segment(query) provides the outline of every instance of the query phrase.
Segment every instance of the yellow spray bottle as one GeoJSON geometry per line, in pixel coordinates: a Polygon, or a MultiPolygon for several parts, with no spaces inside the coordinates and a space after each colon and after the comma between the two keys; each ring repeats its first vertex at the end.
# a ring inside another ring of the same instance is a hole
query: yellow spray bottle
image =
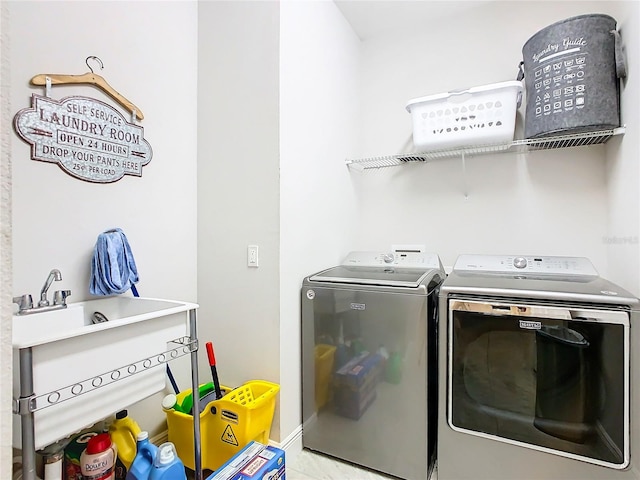
{"type": "Polygon", "coordinates": [[[136,455],[136,444],[137,436],[141,430],[138,424],[133,419],[128,416],[127,409],[116,413],[116,417],[109,427],[109,432],[112,442],[117,446],[117,459],[115,471],[115,480],[124,479],[136,455]]]}

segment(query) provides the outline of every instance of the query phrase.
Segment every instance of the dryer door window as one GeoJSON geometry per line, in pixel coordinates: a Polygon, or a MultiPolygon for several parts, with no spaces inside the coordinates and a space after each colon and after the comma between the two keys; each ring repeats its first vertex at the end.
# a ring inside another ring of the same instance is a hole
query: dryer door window
{"type": "Polygon", "coordinates": [[[449,321],[448,422],[455,430],[487,437],[619,469],[627,467],[629,460],[629,323],[627,312],[563,307],[449,299],[449,321]]]}

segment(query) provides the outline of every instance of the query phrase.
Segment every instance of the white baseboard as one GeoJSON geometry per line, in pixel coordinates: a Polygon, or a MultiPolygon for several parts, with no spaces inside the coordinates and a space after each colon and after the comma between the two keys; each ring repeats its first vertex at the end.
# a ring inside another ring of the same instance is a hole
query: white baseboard
{"type": "Polygon", "coordinates": [[[281,442],[275,442],[270,439],[269,444],[278,448],[285,451],[287,461],[293,460],[302,450],[302,425],[299,425],[290,435],[281,442]]]}
{"type": "Polygon", "coordinates": [[[168,441],[168,430],[166,430],[150,438],[150,442],[158,446],[168,441]]]}
{"type": "MultiPolygon", "coordinates": [[[[273,446],[285,451],[286,458],[293,460],[302,450],[302,425],[299,425],[290,435],[281,442],[276,442],[272,440],[269,440],[269,445],[273,446]]],[[[166,430],[150,438],[150,442],[158,446],[168,441],[168,431],[166,430]]]]}
{"type": "MultiPolygon", "coordinates": [[[[269,445],[273,446],[285,451],[286,463],[292,462],[303,449],[302,440],[302,432],[303,428],[300,424],[292,433],[281,442],[276,442],[272,440],[269,440],[269,445]]],[[[153,444],[158,445],[168,441],[168,431],[166,430],[150,438],[150,440],[153,444]]],[[[640,479],[640,472],[636,465],[632,465],[631,470],[634,474],[634,477],[640,479]]],[[[437,466],[432,472],[432,477],[437,479],[437,466]]],[[[310,421],[316,421],[313,417],[310,421]]]]}

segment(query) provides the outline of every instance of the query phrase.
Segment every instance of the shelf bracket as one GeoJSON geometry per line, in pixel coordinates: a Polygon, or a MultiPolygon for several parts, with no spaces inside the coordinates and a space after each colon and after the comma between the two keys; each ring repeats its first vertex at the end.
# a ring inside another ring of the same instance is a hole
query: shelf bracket
{"type": "Polygon", "coordinates": [[[13,413],[20,415],[26,415],[35,411],[35,393],[27,397],[21,397],[17,399],[13,398],[13,413]]]}

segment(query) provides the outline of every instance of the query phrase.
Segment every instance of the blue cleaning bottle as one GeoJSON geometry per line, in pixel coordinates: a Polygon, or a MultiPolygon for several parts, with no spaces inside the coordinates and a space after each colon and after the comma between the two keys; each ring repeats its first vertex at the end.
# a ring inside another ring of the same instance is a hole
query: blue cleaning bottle
{"type": "Polygon", "coordinates": [[[149,480],[186,480],[186,473],[184,465],[177,455],[174,444],[170,442],[166,442],[158,446],[159,450],[150,473],[149,480]]]}
{"type": "Polygon", "coordinates": [[[148,432],[142,431],[137,435],[136,450],[136,454],[126,476],[126,480],[148,480],[155,461],[158,456],[158,447],[149,441],[148,432]]]}

